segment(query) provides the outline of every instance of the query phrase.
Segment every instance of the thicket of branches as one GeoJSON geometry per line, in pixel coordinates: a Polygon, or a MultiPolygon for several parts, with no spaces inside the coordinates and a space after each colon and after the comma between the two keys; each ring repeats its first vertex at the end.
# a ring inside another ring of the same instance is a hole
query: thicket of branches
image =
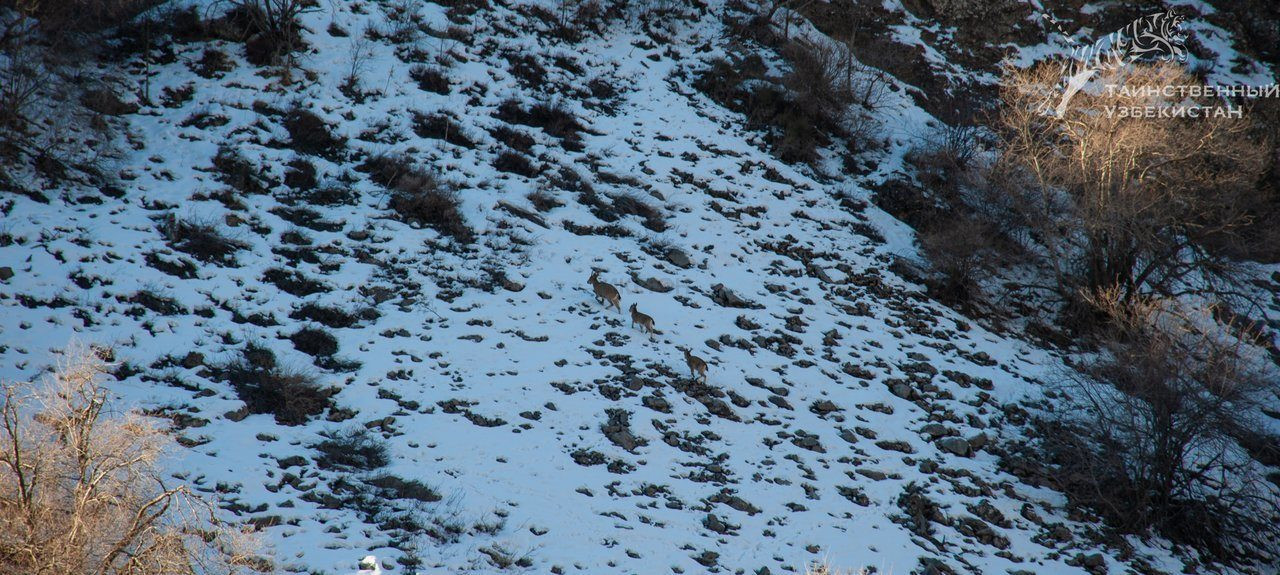
{"type": "Polygon", "coordinates": [[[1124,305],[1124,310],[1113,310],[1102,353],[1065,373],[1057,386],[1069,400],[1052,433],[1046,435],[1046,448],[1058,470],[1054,478],[1075,503],[1092,508],[1123,533],[1158,533],[1177,543],[1190,544],[1221,559],[1239,559],[1270,549],[1280,537],[1275,488],[1257,473],[1250,454],[1238,440],[1262,428],[1254,416],[1275,385],[1273,373],[1248,340],[1222,332],[1204,309],[1191,314],[1177,311],[1176,302],[1153,300],[1123,304],[1116,293],[1109,300],[1092,302],[1102,308],[1124,305]]]}
{"type": "MultiPolygon", "coordinates": [[[[1275,169],[1267,127],[1257,117],[1135,118],[1118,112],[1130,108],[1217,104],[1209,101],[1173,101],[1143,89],[1198,84],[1184,69],[1173,65],[1137,65],[1105,73],[1095,81],[1100,85],[1127,86],[1128,90],[1086,90],[1076,94],[1063,118],[1044,114],[1044,104],[1054,100],[1062,73],[1056,66],[1046,65],[1009,70],[1004,80],[998,109],[988,121],[999,154],[976,163],[973,149],[979,141],[971,136],[939,138],[923,156],[921,172],[932,174],[926,181],[953,217],[979,222],[991,231],[986,247],[1000,247],[988,263],[999,266],[1014,260],[1031,263],[1047,281],[1019,281],[1020,288],[1036,290],[1063,304],[1067,324],[1084,331],[1107,320],[1087,304],[1092,296],[1117,293],[1124,304],[1146,296],[1232,295],[1239,260],[1269,256],[1280,237],[1268,222],[1278,214],[1274,187],[1266,185],[1266,175],[1275,169]]],[[[934,256],[944,263],[954,258],[943,241],[934,256]]]]}
{"type": "Polygon", "coordinates": [[[1256,223],[1252,209],[1266,202],[1259,185],[1266,162],[1262,147],[1250,136],[1254,128],[1247,118],[1133,118],[1108,110],[1180,104],[1157,95],[1149,95],[1141,88],[1192,85],[1197,81],[1176,65],[1149,65],[1117,70],[1099,82],[1132,89],[1078,93],[1071,101],[1072,110],[1062,118],[1044,115],[1039,106],[1061,75],[1055,67],[1048,66],[1009,73],[1002,96],[1003,103],[996,127],[1001,139],[1002,156],[993,170],[993,182],[1012,226],[1028,229],[1052,272],[1058,293],[1069,300],[1077,295],[1117,290],[1123,303],[1150,294],[1173,296],[1194,292],[1212,293],[1228,289],[1233,261],[1222,252],[1228,245],[1236,255],[1249,253],[1242,232],[1256,223]]]}
{"type": "Polygon", "coordinates": [[[1063,117],[1044,113],[1060,96],[1061,69],[1049,64],[1006,72],[997,110],[988,118],[986,135],[961,126],[943,127],[913,159],[926,196],[888,195],[899,216],[919,227],[922,247],[933,265],[935,295],[963,303],[981,296],[985,278],[1001,277],[1006,288],[1032,295],[1060,311],[1057,324],[1079,347],[1075,366],[1059,380],[1061,417],[1048,421],[1043,446],[1053,468],[1053,479],[1075,504],[1091,509],[1121,533],[1157,534],[1229,561],[1277,553],[1276,488],[1259,476],[1260,465],[1280,462],[1276,441],[1253,419],[1276,393],[1279,381],[1262,348],[1272,345],[1264,328],[1240,324],[1231,307],[1248,301],[1243,261],[1275,258],[1279,198],[1271,178],[1277,171],[1275,112],[1264,107],[1233,117],[1134,117],[1121,111],[1178,106],[1224,106],[1224,102],[1164,97],[1164,86],[1190,86],[1200,83],[1178,65],[1138,64],[1099,74],[1094,86],[1075,95],[1063,117]],[[992,154],[980,152],[984,140],[995,146],[992,154]]]}
{"type": "Polygon", "coordinates": [[[230,575],[266,565],[252,557],[249,536],[214,519],[212,507],[191,493],[186,486],[168,481],[157,466],[171,442],[165,433],[138,415],[113,413],[108,394],[99,381],[104,362],[89,351],[74,349],[62,357],[56,372],[41,383],[2,382],[0,392],[0,572],[30,575],[230,575]]]}

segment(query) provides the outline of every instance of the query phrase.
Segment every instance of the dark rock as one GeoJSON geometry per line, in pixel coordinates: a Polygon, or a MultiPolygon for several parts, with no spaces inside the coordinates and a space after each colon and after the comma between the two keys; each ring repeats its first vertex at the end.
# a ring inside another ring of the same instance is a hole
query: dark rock
{"type": "Polygon", "coordinates": [[[525,285],[521,283],[504,276],[501,281],[502,287],[508,291],[515,292],[519,292],[525,289],[525,285]]]}
{"type": "Polygon", "coordinates": [[[972,454],[972,449],[968,441],[962,438],[956,437],[946,437],[937,441],[936,444],[942,451],[963,457],[970,457],[972,454]]]}
{"type": "Polygon", "coordinates": [[[12,278],[13,278],[15,274],[12,268],[7,266],[0,266],[0,281],[7,281],[12,278]]]}
{"type": "Polygon", "coordinates": [[[668,281],[654,277],[643,278],[633,273],[631,276],[634,283],[651,291],[659,293],[666,293],[672,291],[673,287],[668,281]]]}
{"type": "Polygon", "coordinates": [[[277,459],[278,465],[281,469],[286,469],[292,467],[300,467],[306,465],[307,461],[304,457],[297,455],[277,459]]]}
{"type": "Polygon", "coordinates": [[[731,290],[722,284],[714,284],[711,289],[712,293],[711,297],[714,302],[724,307],[737,308],[757,309],[761,307],[739,296],[731,290]]]}
{"type": "Polygon", "coordinates": [[[716,514],[708,514],[703,521],[703,525],[709,530],[721,534],[727,534],[734,528],[723,521],[716,514]]]}
{"type": "Polygon", "coordinates": [[[184,356],[180,363],[181,366],[186,369],[192,369],[200,366],[204,364],[204,355],[198,352],[192,351],[184,356]]]}
{"type": "Polygon", "coordinates": [[[954,432],[943,424],[934,422],[924,426],[920,431],[927,436],[931,440],[935,440],[939,438],[952,435],[954,432]]]}
{"type": "Polygon", "coordinates": [[[815,402],[810,406],[810,410],[814,413],[819,415],[823,415],[842,410],[835,403],[829,400],[820,400],[815,402]]]}
{"type": "Polygon", "coordinates": [[[681,268],[688,269],[693,265],[687,254],[681,250],[676,248],[671,248],[666,251],[664,255],[668,262],[681,268]]]}

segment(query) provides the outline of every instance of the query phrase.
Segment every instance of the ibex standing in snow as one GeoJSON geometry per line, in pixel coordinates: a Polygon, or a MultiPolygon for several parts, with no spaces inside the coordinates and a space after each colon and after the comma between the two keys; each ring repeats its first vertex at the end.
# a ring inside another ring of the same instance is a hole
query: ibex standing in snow
{"type": "Polygon", "coordinates": [[[599,280],[598,275],[598,271],[593,271],[588,281],[592,287],[597,301],[610,304],[620,312],[621,297],[617,288],[605,282],[599,280]]]}
{"type": "Polygon", "coordinates": [[[637,310],[637,306],[634,302],[629,308],[632,322],[632,326],[639,325],[642,332],[647,333],[652,342],[653,336],[656,331],[652,317],[637,310]]]}
{"type": "Polygon", "coordinates": [[[707,364],[702,358],[692,355],[688,349],[680,348],[684,355],[685,361],[690,371],[692,379],[698,380],[700,375],[701,381],[706,382],[707,378],[707,364]]]}

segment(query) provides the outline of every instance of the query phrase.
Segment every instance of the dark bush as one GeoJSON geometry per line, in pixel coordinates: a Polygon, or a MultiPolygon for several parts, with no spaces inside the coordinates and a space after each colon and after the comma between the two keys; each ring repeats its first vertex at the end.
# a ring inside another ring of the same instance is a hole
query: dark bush
{"type": "Polygon", "coordinates": [[[449,94],[451,89],[449,79],[444,70],[434,67],[418,64],[409,69],[409,76],[416,82],[421,90],[435,93],[445,95],[449,94]]]}
{"type": "Polygon", "coordinates": [[[521,130],[513,129],[507,126],[500,126],[492,131],[491,135],[500,142],[505,144],[514,150],[524,153],[529,153],[536,142],[531,135],[521,130]]]}
{"type": "Polygon", "coordinates": [[[355,326],[362,319],[373,319],[377,318],[377,312],[371,308],[356,314],[351,313],[335,306],[325,306],[313,303],[307,303],[292,312],[289,317],[295,320],[304,320],[317,322],[331,328],[346,328],[355,326]]]}
{"type": "Polygon", "coordinates": [[[265,193],[273,184],[261,176],[259,171],[255,165],[230,146],[221,145],[212,162],[214,167],[218,172],[220,181],[245,194],[256,194],[265,193]]]}
{"type": "Polygon", "coordinates": [[[289,294],[300,297],[327,291],[327,286],[322,282],[308,277],[298,270],[275,267],[264,271],[263,280],[272,284],[289,294]]]}
{"type": "Polygon", "coordinates": [[[339,346],[337,339],[326,330],[312,327],[305,327],[291,335],[290,339],[296,349],[309,355],[320,357],[325,356],[332,356],[337,353],[339,346]]]}
{"type": "Polygon", "coordinates": [[[382,496],[397,499],[409,499],[428,503],[440,501],[443,497],[434,489],[419,480],[407,479],[388,474],[381,474],[364,482],[379,489],[382,496]]]}
{"type": "Polygon", "coordinates": [[[1190,318],[1170,309],[1169,302],[1126,303],[1117,291],[1103,301],[1092,301],[1093,308],[1107,310],[1110,321],[1103,352],[1064,375],[1057,385],[1071,401],[1059,409],[1059,418],[1048,423],[1043,440],[1050,462],[1057,466],[1054,478],[1073,503],[1091,508],[1120,533],[1154,532],[1227,561],[1271,548],[1280,533],[1280,522],[1269,488],[1249,479],[1252,456],[1274,457],[1274,452],[1260,450],[1238,431],[1260,428],[1253,415],[1274,386],[1274,372],[1241,349],[1250,344],[1215,331],[1205,331],[1207,311],[1190,318]]]}
{"type": "Polygon", "coordinates": [[[565,205],[557,199],[553,194],[545,190],[539,190],[528,194],[527,198],[534,207],[536,209],[541,212],[546,212],[552,209],[565,205]]]}
{"type": "Polygon", "coordinates": [[[772,152],[786,162],[812,162],[818,160],[818,149],[830,144],[834,137],[849,140],[856,130],[850,130],[848,109],[861,95],[857,92],[869,81],[864,71],[854,68],[856,61],[839,48],[796,41],[783,46],[779,52],[789,67],[782,77],[771,76],[762,58],[757,54],[711,61],[710,67],[695,79],[694,86],[719,104],[746,115],[748,127],[766,131],[772,152]]]}
{"type": "Polygon", "coordinates": [[[171,214],[159,227],[160,233],[174,249],[188,254],[204,262],[227,266],[237,266],[235,253],[249,247],[247,243],[225,236],[215,224],[201,221],[179,219],[171,214]]]}
{"type": "Polygon", "coordinates": [[[413,112],[413,130],[419,137],[443,140],[449,143],[472,149],[476,143],[467,137],[462,127],[450,116],[443,114],[426,114],[419,112],[413,112]]]}
{"type": "Polygon", "coordinates": [[[581,150],[581,134],[585,129],[571,112],[559,105],[547,103],[538,103],[527,109],[523,107],[520,101],[510,98],[499,105],[496,117],[503,121],[541,128],[548,134],[561,139],[564,147],[572,152],[581,150]]]}
{"type": "Polygon", "coordinates": [[[273,414],[277,422],[284,425],[300,425],[332,406],[332,396],[336,390],[322,388],[313,376],[303,371],[281,367],[277,363],[274,353],[267,349],[249,343],[242,352],[242,356],[218,368],[219,375],[233,387],[250,412],[256,414],[273,414]]]}
{"type": "Polygon", "coordinates": [[[297,157],[290,161],[284,177],[284,184],[295,190],[306,191],[315,188],[318,182],[317,174],[317,170],[313,162],[301,157],[297,157]]]}
{"type": "MultiPolygon", "coordinates": [[[[155,292],[151,290],[140,290],[127,298],[120,297],[122,300],[135,304],[160,315],[172,316],[187,313],[187,309],[174,299],[155,292]]],[[[131,311],[125,314],[140,317],[143,313],[135,313],[131,311]]]]}
{"type": "Polygon", "coordinates": [[[968,305],[980,294],[980,283],[995,265],[996,253],[993,249],[993,231],[982,222],[965,216],[955,215],[945,220],[930,224],[919,232],[919,239],[925,255],[930,261],[936,276],[929,281],[930,295],[941,302],[951,305],[968,305]]]}
{"type": "Polygon", "coordinates": [[[547,71],[532,55],[522,52],[505,55],[509,65],[509,72],[524,84],[532,86],[539,86],[545,82],[547,71]]]}
{"type": "Polygon", "coordinates": [[[341,221],[333,221],[325,220],[319,211],[305,206],[277,206],[269,210],[269,212],[295,225],[323,232],[334,232],[341,231],[345,224],[341,221]]]}
{"type": "Polygon", "coordinates": [[[363,428],[355,428],[341,432],[325,434],[328,438],[313,447],[321,454],[315,460],[321,468],[333,468],[338,467],[357,470],[371,470],[386,466],[390,461],[387,447],[384,441],[363,428]]]}
{"type": "Polygon", "coordinates": [[[198,268],[196,264],[184,258],[175,258],[152,251],[144,254],[144,260],[147,265],[169,275],[183,279],[192,279],[197,277],[198,268]]]}
{"type": "Polygon", "coordinates": [[[370,179],[388,188],[391,192],[389,206],[402,220],[430,226],[463,243],[470,242],[474,238],[460,210],[460,201],[456,193],[432,175],[413,166],[409,157],[401,156],[379,155],[369,159],[359,168],[369,173],[370,179]]]}
{"type": "Polygon", "coordinates": [[[282,59],[291,57],[291,53],[306,46],[301,36],[302,28],[298,21],[299,16],[315,5],[309,0],[234,0],[233,9],[225,16],[228,22],[245,30],[245,40],[246,58],[253,64],[262,66],[280,64],[282,59]]]}
{"type": "Polygon", "coordinates": [[[661,211],[638,196],[633,194],[621,194],[613,198],[612,209],[619,214],[640,216],[646,228],[659,232],[666,230],[665,220],[661,211]]]}
{"type": "MultiPolygon", "coordinates": [[[[163,2],[163,0],[61,0],[26,4],[21,2],[16,3],[21,7],[29,6],[41,27],[49,31],[60,33],[70,32],[75,33],[101,30],[121,24],[146,10],[163,2]]],[[[1,7],[10,2],[0,2],[1,7]]]]}
{"type": "Polygon", "coordinates": [[[204,78],[210,79],[219,78],[227,72],[232,70],[234,66],[226,53],[216,48],[206,48],[203,53],[201,58],[193,67],[193,71],[198,75],[204,78]]]}
{"type": "Polygon", "coordinates": [[[355,191],[346,186],[338,184],[329,184],[312,189],[306,190],[295,197],[310,204],[323,206],[346,205],[355,205],[359,198],[355,191]]]}
{"type": "Polygon", "coordinates": [[[290,135],[292,146],[298,151],[332,159],[340,155],[346,144],[345,138],[335,135],[328,124],[318,115],[299,106],[295,107],[287,113],[283,121],[283,125],[290,135]]]}
{"type": "Polygon", "coordinates": [[[505,150],[496,157],[493,164],[494,168],[500,171],[520,175],[531,178],[537,176],[540,171],[528,158],[512,150],[505,150]]]}

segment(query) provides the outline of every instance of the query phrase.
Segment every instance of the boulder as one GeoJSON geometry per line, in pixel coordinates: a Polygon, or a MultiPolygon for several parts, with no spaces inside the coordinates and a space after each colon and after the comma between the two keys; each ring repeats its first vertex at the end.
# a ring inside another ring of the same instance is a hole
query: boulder
{"type": "Polygon", "coordinates": [[[633,273],[631,276],[634,283],[648,290],[659,293],[666,293],[672,291],[673,287],[671,283],[662,279],[654,277],[643,278],[633,273]]]}
{"type": "Polygon", "coordinates": [[[959,437],[946,437],[937,441],[936,444],[942,451],[963,457],[970,457],[972,454],[972,449],[968,441],[959,437]]]}
{"type": "Polygon", "coordinates": [[[723,284],[716,284],[711,287],[712,294],[711,297],[714,302],[724,307],[737,308],[756,308],[757,305],[739,296],[723,284]]]}

